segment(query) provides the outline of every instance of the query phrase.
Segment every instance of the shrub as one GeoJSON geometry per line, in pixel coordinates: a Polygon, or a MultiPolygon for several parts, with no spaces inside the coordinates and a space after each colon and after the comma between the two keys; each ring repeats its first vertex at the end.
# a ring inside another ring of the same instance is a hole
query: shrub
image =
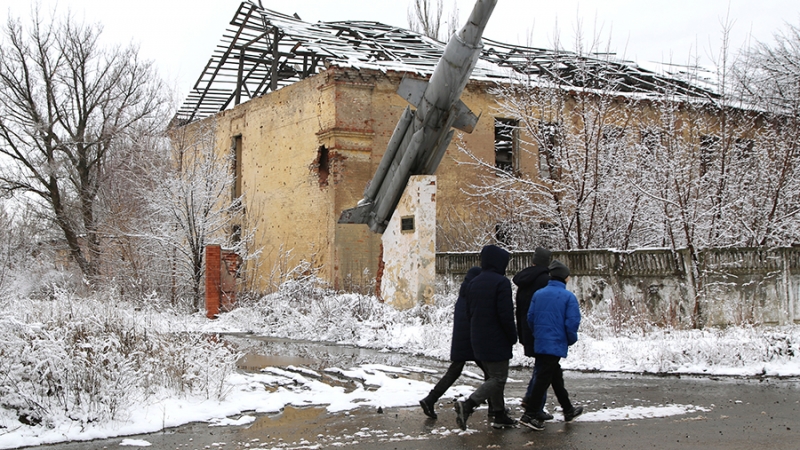
{"type": "Polygon", "coordinates": [[[210,398],[224,397],[224,382],[239,355],[212,336],[178,331],[170,323],[181,323],[168,313],[161,313],[148,308],[138,309],[117,299],[81,298],[62,290],[55,290],[52,299],[0,299],[0,307],[9,313],[0,318],[0,408],[14,411],[22,423],[52,425],[52,421],[65,418],[80,423],[102,422],[118,418],[134,404],[165,392],[181,395],[200,395],[210,398]]]}

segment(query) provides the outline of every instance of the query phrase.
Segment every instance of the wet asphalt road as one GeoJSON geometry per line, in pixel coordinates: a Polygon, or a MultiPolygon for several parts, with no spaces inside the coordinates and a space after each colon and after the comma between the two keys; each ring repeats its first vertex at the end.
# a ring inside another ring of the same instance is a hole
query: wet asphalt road
{"type": "MultiPolygon", "coordinates": [[[[469,419],[469,433],[459,433],[450,399],[444,397],[437,408],[438,420],[427,419],[418,407],[391,408],[381,411],[361,409],[347,413],[327,413],[324,408],[286,408],[281,414],[259,415],[256,421],[246,426],[212,427],[205,423],[196,423],[152,434],[127,437],[148,441],[151,449],[344,448],[353,449],[454,449],[469,448],[594,449],[800,449],[800,379],[745,379],[712,377],[658,376],[566,372],[565,381],[573,401],[584,406],[587,412],[624,407],[647,407],[674,404],[699,406],[702,411],[659,418],[638,418],[604,422],[579,420],[564,424],[559,414],[540,432],[524,428],[493,430],[486,419],[486,408],[480,409],[469,419]]],[[[320,366],[307,365],[315,370],[325,365],[350,366],[367,363],[428,367],[443,371],[447,364],[426,358],[317,344],[268,339],[260,341],[257,351],[267,354],[293,355],[283,362],[290,364],[318,361],[320,366]]],[[[77,442],[39,447],[54,450],[94,450],[120,448],[121,437],[87,442],[77,442]]],[[[506,390],[507,399],[520,398],[526,383],[508,383],[506,390]]],[[[527,380],[529,369],[512,369],[510,379],[527,380]]],[[[416,375],[434,383],[438,375],[416,375]]],[[[522,413],[512,405],[512,416],[518,418],[522,413]]],[[[459,382],[478,384],[463,377],[459,382]]]]}

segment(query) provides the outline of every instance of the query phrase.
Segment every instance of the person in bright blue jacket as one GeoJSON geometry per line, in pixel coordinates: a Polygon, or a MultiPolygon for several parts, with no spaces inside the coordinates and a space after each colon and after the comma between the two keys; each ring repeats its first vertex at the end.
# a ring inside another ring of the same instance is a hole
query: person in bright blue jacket
{"type": "Polygon", "coordinates": [[[544,430],[544,421],[540,414],[542,396],[551,385],[563,412],[565,421],[569,422],[584,412],[582,407],[574,407],[564,386],[563,374],[559,359],[567,357],[568,347],[577,342],[581,315],[577,299],[574,294],[566,289],[566,283],[570,273],[568,267],[558,260],[554,260],[549,266],[550,278],[547,286],[537,291],[533,296],[527,318],[534,337],[535,370],[537,374],[530,400],[520,421],[523,425],[538,431],[544,430]]]}

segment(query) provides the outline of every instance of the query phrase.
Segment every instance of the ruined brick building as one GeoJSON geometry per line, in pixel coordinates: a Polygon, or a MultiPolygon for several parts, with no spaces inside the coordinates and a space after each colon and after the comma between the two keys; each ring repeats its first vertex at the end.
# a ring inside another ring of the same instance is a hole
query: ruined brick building
{"type": "MultiPolygon", "coordinates": [[[[234,195],[243,194],[250,226],[256,227],[255,244],[261,250],[259,266],[269,272],[279,265],[291,266],[305,260],[320,269],[321,276],[340,288],[373,283],[381,260],[381,239],[364,225],[336,224],[342,210],[356,205],[374,172],[406,102],[395,93],[402,77],[428,78],[442,53],[445,44],[404,29],[373,22],[321,22],[313,24],[263,8],[247,0],[239,6],[226,34],[176,116],[179,123],[189,128],[202,121],[215,121],[217,150],[232,153],[236,185],[234,195]]],[[[534,177],[539,175],[538,149],[519,140],[513,118],[496,116],[498,100],[492,90],[499,83],[509,83],[513,74],[557,76],[580,91],[585,80],[571,79],[570,60],[581,57],[560,52],[512,46],[484,39],[483,55],[461,100],[481,118],[472,134],[457,133],[437,171],[437,218],[440,235],[459,234],[458,227],[486,226],[479,211],[470,210],[463,184],[479,175],[480,167],[460,164],[469,158],[457,146],[467,148],[484,162],[534,177]]],[[[644,70],[631,63],[596,59],[596,72],[625,78],[625,94],[645,94],[667,84],[691,96],[695,87],[644,70]]],[[[438,241],[437,251],[449,251],[443,241],[438,241]]]]}

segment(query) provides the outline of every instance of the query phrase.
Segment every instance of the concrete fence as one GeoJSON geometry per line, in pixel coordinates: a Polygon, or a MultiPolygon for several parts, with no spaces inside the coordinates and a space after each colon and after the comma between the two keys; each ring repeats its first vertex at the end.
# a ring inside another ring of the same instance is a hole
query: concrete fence
{"type": "MultiPolygon", "coordinates": [[[[631,251],[589,250],[554,252],[553,257],[565,263],[572,273],[567,287],[577,295],[584,313],[621,324],[634,320],[685,328],[696,326],[723,326],[735,324],[800,324],[800,248],[719,248],[700,251],[694,272],[690,251],[686,250],[648,249],[631,251]]],[[[480,266],[479,253],[438,253],[436,261],[437,275],[459,281],[471,266],[480,266]]],[[[512,253],[507,273],[510,278],[519,271],[532,264],[533,252],[512,253]]]]}

